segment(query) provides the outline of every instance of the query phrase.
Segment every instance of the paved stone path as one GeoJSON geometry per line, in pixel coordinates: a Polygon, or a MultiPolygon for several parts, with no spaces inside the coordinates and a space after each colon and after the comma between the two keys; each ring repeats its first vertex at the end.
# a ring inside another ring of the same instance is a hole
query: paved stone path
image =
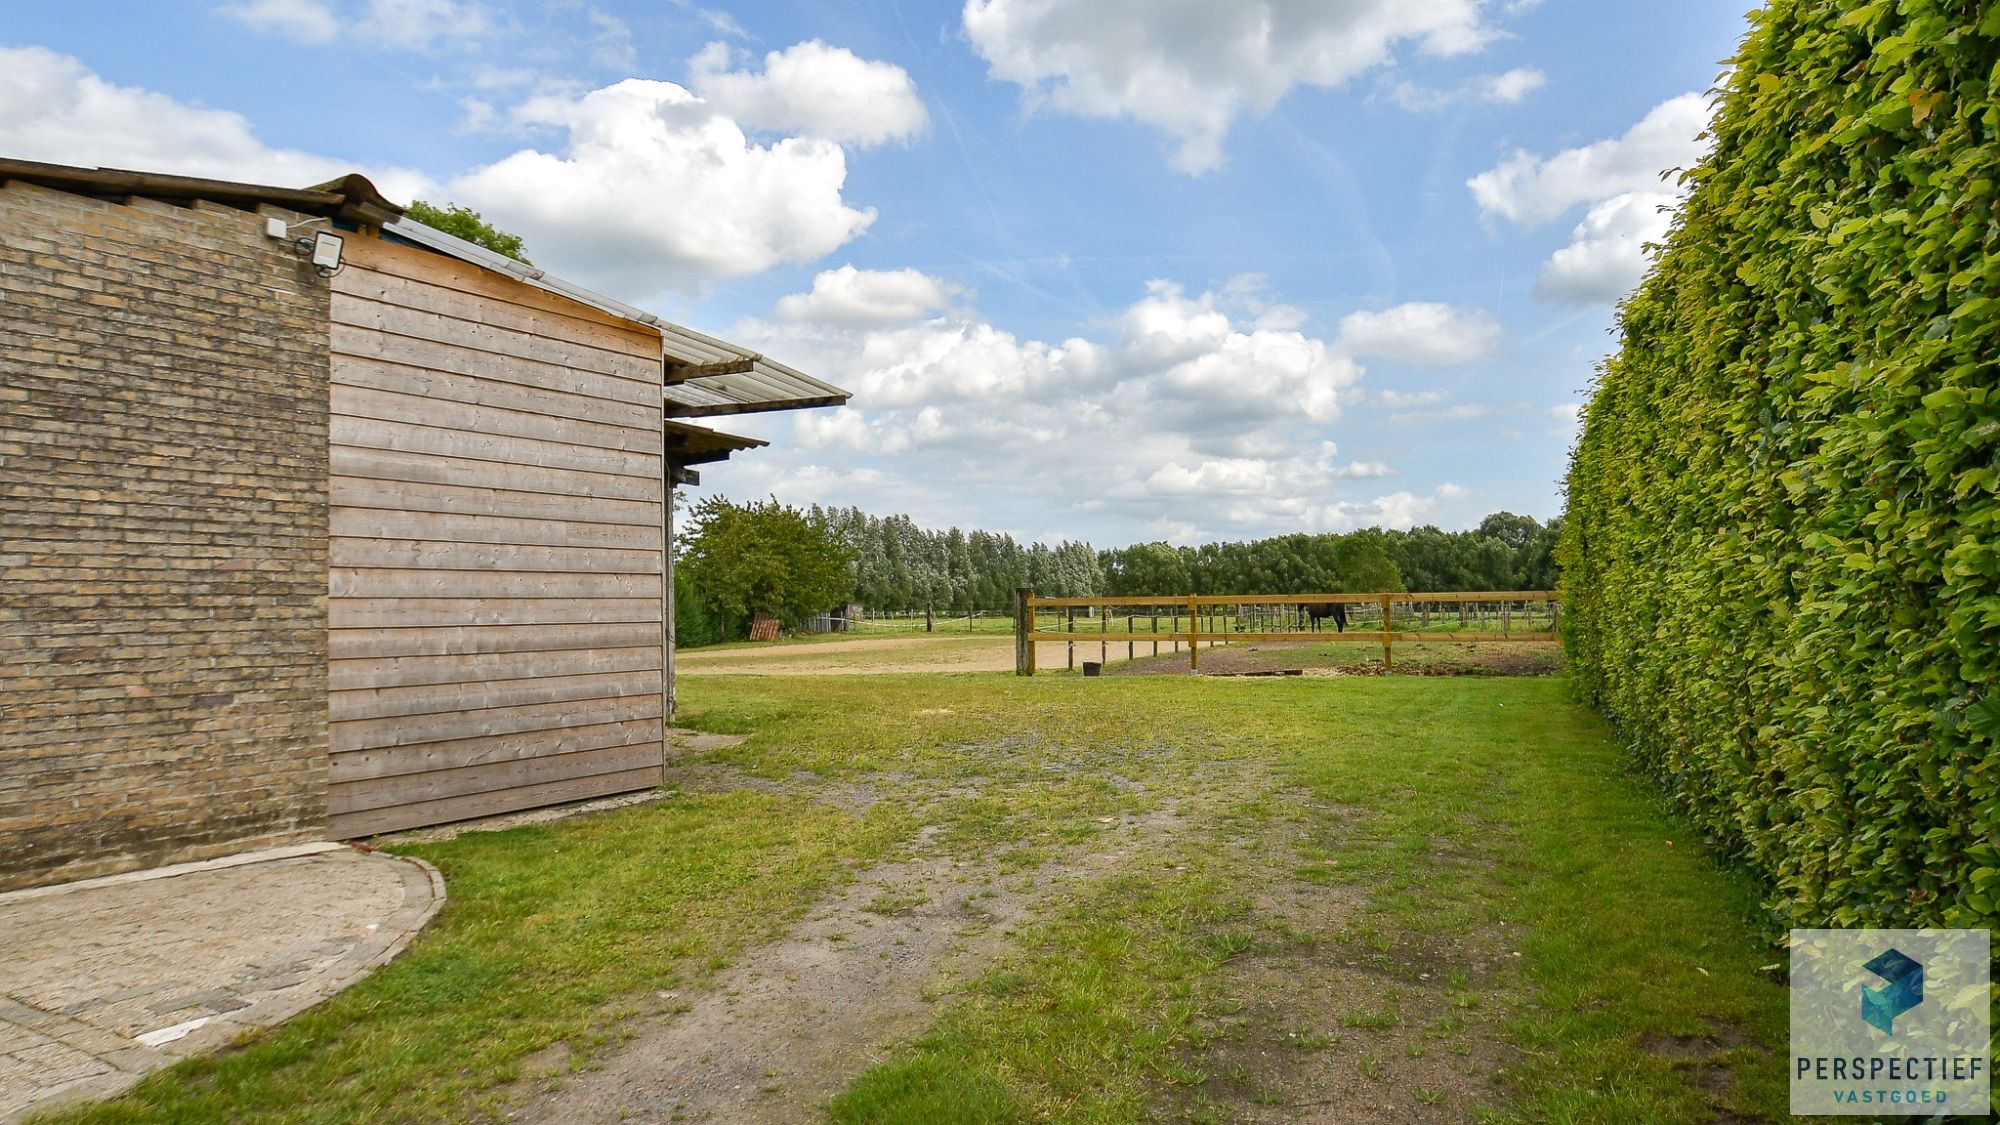
{"type": "Polygon", "coordinates": [[[443,879],[427,863],[330,844],[316,844],[0,895],[0,1124],[55,1101],[109,1096],[135,1083],[145,1072],[227,1043],[249,1028],[277,1023],[344,989],[401,952],[444,901],[443,879]]]}

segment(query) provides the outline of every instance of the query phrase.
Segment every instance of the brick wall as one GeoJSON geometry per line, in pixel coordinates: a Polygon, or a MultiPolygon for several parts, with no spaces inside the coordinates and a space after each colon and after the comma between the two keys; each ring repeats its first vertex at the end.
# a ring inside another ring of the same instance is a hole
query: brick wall
{"type": "Polygon", "coordinates": [[[21,184],[0,186],[0,889],[78,878],[321,836],[327,785],[326,696],[328,284],[279,242],[265,238],[261,216],[221,207],[102,202],[21,184]]]}

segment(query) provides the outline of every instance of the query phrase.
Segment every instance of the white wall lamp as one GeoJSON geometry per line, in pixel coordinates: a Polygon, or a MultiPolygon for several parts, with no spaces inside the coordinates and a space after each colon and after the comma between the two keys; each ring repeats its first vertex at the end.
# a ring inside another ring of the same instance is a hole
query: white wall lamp
{"type": "MultiPolygon", "coordinates": [[[[266,236],[276,239],[290,240],[293,251],[301,257],[309,259],[317,274],[322,277],[330,277],[342,267],[343,239],[337,234],[327,231],[314,232],[310,237],[302,236],[291,240],[291,231],[296,227],[287,225],[282,218],[266,217],[266,236]]],[[[304,226],[326,219],[314,219],[295,226],[304,226]]]]}

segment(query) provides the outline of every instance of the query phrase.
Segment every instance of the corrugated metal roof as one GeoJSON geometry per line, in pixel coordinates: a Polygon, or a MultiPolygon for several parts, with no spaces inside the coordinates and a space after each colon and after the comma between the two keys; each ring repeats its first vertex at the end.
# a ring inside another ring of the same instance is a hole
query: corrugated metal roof
{"type": "Polygon", "coordinates": [[[849,399],[849,392],[811,377],[787,365],[552,276],[541,270],[405,217],[383,226],[386,233],[505,274],[532,285],[660,332],[663,341],[664,391],[669,417],[698,417],[838,405],[849,399]]]}
{"type": "Polygon", "coordinates": [[[728,434],[698,426],[667,420],[663,428],[668,459],[682,466],[725,460],[731,453],[769,445],[768,441],[728,434]]]}

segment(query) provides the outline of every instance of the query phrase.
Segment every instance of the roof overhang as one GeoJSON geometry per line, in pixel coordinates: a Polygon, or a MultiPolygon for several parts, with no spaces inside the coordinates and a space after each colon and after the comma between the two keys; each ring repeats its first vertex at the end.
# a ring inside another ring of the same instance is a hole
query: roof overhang
{"type": "Polygon", "coordinates": [[[88,196],[110,199],[138,197],[186,204],[201,201],[250,210],[266,204],[369,226],[382,226],[397,220],[405,209],[387,200],[367,178],[355,173],[311,188],[293,189],[219,180],[117,169],[76,167],[0,158],[0,181],[17,181],[88,196]]]}
{"type": "Polygon", "coordinates": [[[665,390],[667,415],[674,417],[703,417],[840,405],[848,401],[849,392],[811,377],[791,367],[707,335],[676,325],[667,325],[664,331],[666,355],[665,390]]]}
{"type": "Polygon", "coordinates": [[[679,467],[721,461],[736,452],[767,446],[769,441],[728,434],[702,427],[669,420],[663,424],[663,433],[667,460],[679,467]]]}

